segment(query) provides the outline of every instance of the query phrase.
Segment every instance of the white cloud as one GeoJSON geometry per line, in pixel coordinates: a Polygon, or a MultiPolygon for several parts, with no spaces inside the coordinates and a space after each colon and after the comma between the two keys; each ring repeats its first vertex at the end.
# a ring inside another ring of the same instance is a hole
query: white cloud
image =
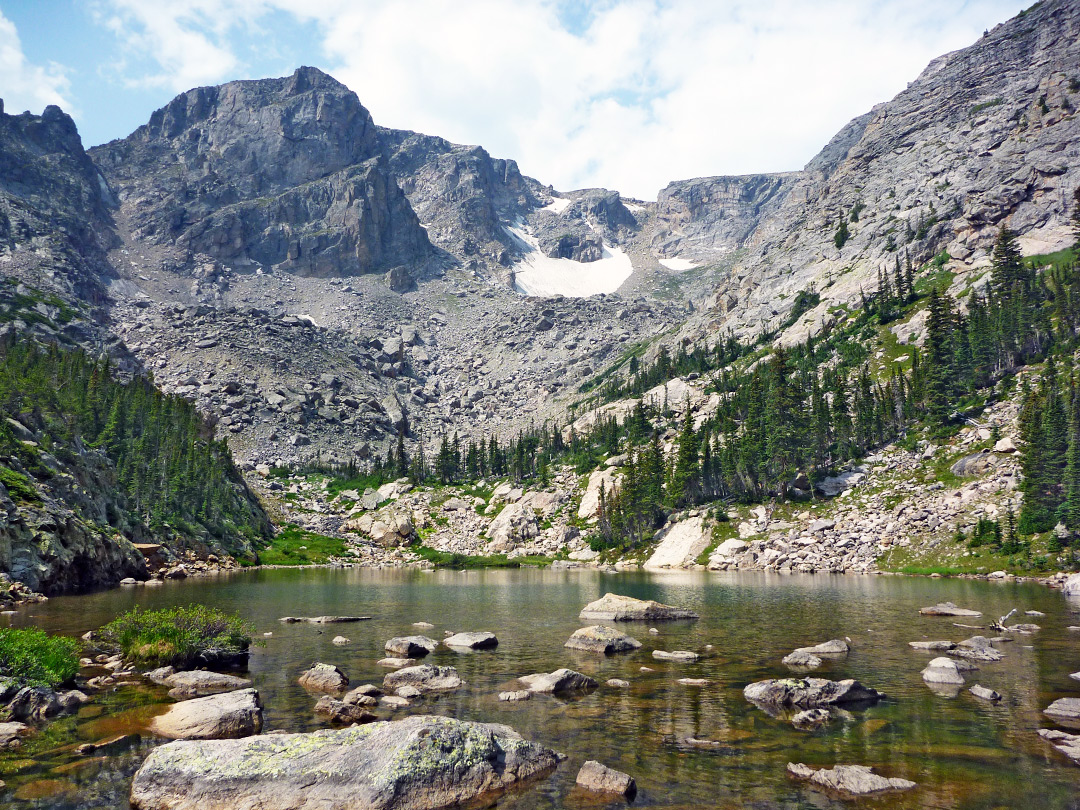
{"type": "Polygon", "coordinates": [[[604,0],[593,7],[584,31],[566,31],[553,0],[361,0],[188,0],[105,0],[114,26],[132,48],[152,57],[162,68],[150,78],[180,90],[196,84],[233,78],[238,67],[236,39],[270,11],[284,12],[322,32],[308,61],[326,68],[357,92],[378,123],[482,145],[496,156],[516,158],[525,172],[562,189],[599,185],[649,199],[669,180],[694,176],[798,169],[848,120],[898,92],[940,53],[970,44],[986,28],[1020,10],[1019,0],[978,0],[946,5],[934,0],[821,0],[735,0],[705,4],[697,0],[604,0]]]}
{"type": "Polygon", "coordinates": [[[0,95],[4,100],[5,112],[12,114],[28,110],[39,114],[46,105],[55,104],[70,112],[72,108],[66,97],[69,90],[69,84],[63,68],[55,63],[44,66],[31,64],[26,60],[15,25],[0,13],[0,95]]]}

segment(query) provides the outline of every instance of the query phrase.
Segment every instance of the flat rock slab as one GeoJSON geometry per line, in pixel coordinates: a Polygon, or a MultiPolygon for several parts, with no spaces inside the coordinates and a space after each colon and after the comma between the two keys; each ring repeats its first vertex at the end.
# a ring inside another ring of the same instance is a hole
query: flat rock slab
{"type": "Polygon", "coordinates": [[[384,646],[385,651],[393,656],[416,659],[424,657],[436,649],[439,642],[433,639],[419,635],[414,636],[396,637],[387,641],[384,646]]]}
{"type": "Polygon", "coordinates": [[[610,655],[640,648],[641,644],[637,639],[623,634],[613,628],[603,625],[594,625],[576,630],[564,645],[566,648],[606,655],[610,655]]]}
{"type": "Polygon", "coordinates": [[[653,650],[652,657],[659,660],[687,663],[696,662],[699,658],[698,654],[691,651],[685,651],[681,650],[671,651],[653,650]]]}
{"type": "Polygon", "coordinates": [[[389,668],[400,668],[413,666],[417,664],[417,660],[411,658],[391,657],[387,657],[376,661],[377,665],[389,668]]]}
{"type": "Polygon", "coordinates": [[[418,665],[404,668],[387,674],[384,679],[383,686],[388,691],[393,691],[405,686],[411,686],[423,693],[455,690],[463,685],[464,681],[459,677],[456,668],[426,665],[418,665]]]}
{"type": "Polygon", "coordinates": [[[797,648],[794,652],[800,652],[820,656],[834,656],[839,657],[847,655],[850,651],[850,647],[847,641],[843,639],[832,639],[812,646],[797,648]]]}
{"type": "Polygon", "coordinates": [[[340,694],[348,689],[349,679],[340,669],[333,665],[322,663],[317,663],[301,674],[298,680],[299,684],[308,691],[321,692],[332,694],[340,694]]]}
{"type": "Polygon", "coordinates": [[[510,702],[525,701],[531,699],[532,695],[532,692],[525,690],[516,690],[512,691],[500,692],[498,696],[499,701],[510,702]]]}
{"type": "Polygon", "coordinates": [[[466,632],[453,634],[442,641],[447,646],[453,648],[482,649],[492,649],[498,646],[499,642],[495,634],[490,632],[466,632]]]}
{"type": "Polygon", "coordinates": [[[955,642],[944,640],[938,640],[936,641],[917,641],[909,642],[909,646],[916,650],[925,651],[945,651],[954,649],[956,646],[955,642]]]}
{"type": "Polygon", "coordinates": [[[896,778],[889,778],[873,773],[870,767],[854,765],[837,765],[830,769],[815,770],[803,764],[788,763],[787,770],[792,776],[829,791],[849,796],[865,796],[913,789],[918,785],[913,781],[896,778]]]}
{"type": "Polygon", "coordinates": [[[588,676],[566,668],[562,668],[550,673],[539,673],[520,677],[519,680],[525,684],[530,692],[539,693],[564,693],[582,691],[595,688],[599,685],[596,680],[588,676]]]}
{"type": "Polygon", "coordinates": [[[205,671],[184,671],[170,674],[161,681],[166,686],[170,687],[169,696],[178,699],[198,697],[229,691],[233,691],[251,686],[250,680],[231,675],[205,671]]]}
{"type": "Polygon", "coordinates": [[[279,619],[280,622],[287,623],[337,624],[338,623],[349,623],[372,620],[371,616],[327,616],[305,617],[291,617],[287,616],[279,619]]]}
{"type": "Polygon", "coordinates": [[[1080,698],[1062,698],[1053,702],[1043,713],[1048,716],[1056,719],[1074,721],[1080,721],[1080,698]]]}
{"type": "Polygon", "coordinates": [[[884,695],[852,679],[837,681],[815,678],[801,679],[785,679],[769,680],[752,683],[744,688],[744,697],[752,703],[779,708],[814,708],[826,706],[878,702],[884,695]]]}
{"type": "Polygon", "coordinates": [[[630,775],[610,768],[594,760],[584,762],[576,777],[576,784],[586,790],[623,796],[628,799],[632,799],[636,794],[636,782],[630,775]]]}
{"type": "Polygon", "coordinates": [[[996,702],[1002,700],[1002,695],[995,690],[976,684],[970,688],[971,694],[978,698],[992,702],[996,702]]]}
{"type": "Polygon", "coordinates": [[[584,621],[612,622],[627,621],[636,621],[645,622],[698,619],[699,615],[695,612],[666,605],[650,600],[641,600],[608,592],[600,599],[588,604],[579,614],[579,618],[584,621]]]}
{"type": "Polygon", "coordinates": [[[1080,765],[1080,735],[1072,735],[1061,731],[1046,729],[1041,729],[1038,733],[1042,737],[1048,741],[1059,751],[1067,756],[1075,763],[1080,765]]]}
{"type": "Polygon", "coordinates": [[[184,740],[213,740],[242,738],[257,734],[261,731],[263,721],[261,704],[257,690],[244,689],[237,691],[183,701],[172,706],[163,714],[153,718],[149,729],[160,736],[184,740]]]}
{"type": "Polygon", "coordinates": [[[963,617],[973,618],[982,616],[982,612],[961,608],[951,602],[945,602],[929,607],[925,607],[920,610],[920,614],[930,616],[963,617]]]}
{"type": "Polygon", "coordinates": [[[469,722],[440,717],[414,716],[400,720],[304,734],[269,735],[234,741],[168,743],[151,752],[133,779],[130,803],[135,810],[294,810],[303,806],[325,810],[435,810],[465,803],[550,772],[557,766],[558,753],[522,738],[508,726],[469,722]]]}

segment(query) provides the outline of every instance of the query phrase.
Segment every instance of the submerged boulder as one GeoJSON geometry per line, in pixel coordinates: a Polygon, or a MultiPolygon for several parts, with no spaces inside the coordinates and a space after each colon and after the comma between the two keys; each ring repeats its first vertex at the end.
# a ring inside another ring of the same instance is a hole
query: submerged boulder
{"type": "Polygon", "coordinates": [[[944,602],[933,606],[925,607],[920,610],[920,614],[930,616],[957,617],[965,617],[972,618],[979,617],[983,614],[978,611],[968,609],[960,608],[952,602],[944,602]]]}
{"type": "Polygon", "coordinates": [[[444,639],[443,643],[450,648],[469,649],[492,649],[498,646],[498,640],[495,634],[490,632],[465,632],[454,634],[444,639]]]}
{"type": "Polygon", "coordinates": [[[643,600],[611,593],[607,593],[600,599],[586,605],[580,613],[579,618],[584,621],[616,622],[621,621],[664,621],[690,619],[698,619],[699,615],[692,611],[673,607],[650,600],[643,600]]]}
{"type": "Polygon", "coordinates": [[[815,678],[801,679],[781,679],[761,681],[749,684],[744,690],[744,697],[751,702],[759,705],[780,708],[798,707],[804,709],[824,706],[878,702],[884,695],[852,679],[837,681],[815,678]]]}
{"type": "Polygon", "coordinates": [[[608,655],[640,648],[641,643],[634,638],[620,633],[613,628],[602,625],[594,625],[576,630],[563,646],[567,648],[608,655]]]}
{"type": "Polygon", "coordinates": [[[169,743],[152,751],[132,780],[131,805],[138,810],[234,810],[257,807],[261,810],[293,810],[300,807],[317,807],[321,810],[434,810],[469,802],[553,770],[560,756],[554,751],[523,739],[508,726],[461,721],[444,717],[416,716],[397,721],[303,734],[276,734],[234,741],[169,743]]]}
{"type": "Polygon", "coordinates": [[[637,790],[635,780],[630,775],[610,768],[593,759],[584,763],[576,777],[576,784],[584,789],[600,793],[607,793],[622,796],[632,800],[637,790]]]}
{"type": "Polygon", "coordinates": [[[855,765],[837,765],[830,769],[815,770],[803,764],[788,763],[787,772],[796,778],[806,780],[811,784],[829,791],[851,796],[864,796],[899,791],[905,791],[917,787],[916,783],[906,779],[884,777],[873,773],[870,767],[855,765]]]}
{"type": "Polygon", "coordinates": [[[163,714],[152,719],[149,729],[156,734],[173,739],[192,740],[234,739],[258,734],[262,728],[263,720],[261,703],[256,689],[244,689],[232,692],[187,700],[173,705],[163,714]]]}
{"type": "Polygon", "coordinates": [[[433,651],[438,647],[438,641],[425,636],[415,635],[417,636],[396,637],[387,641],[384,646],[387,653],[393,656],[416,659],[424,657],[433,651]]]}

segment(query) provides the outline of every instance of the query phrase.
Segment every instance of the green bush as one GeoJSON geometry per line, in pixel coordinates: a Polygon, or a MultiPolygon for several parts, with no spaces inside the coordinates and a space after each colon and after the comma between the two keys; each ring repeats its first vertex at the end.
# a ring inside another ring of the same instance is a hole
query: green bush
{"type": "Polygon", "coordinates": [[[206,657],[228,656],[246,651],[250,646],[254,629],[237,615],[228,615],[215,608],[192,604],[188,606],[142,612],[137,607],[113,620],[100,631],[103,642],[117,645],[125,658],[138,665],[187,667],[206,657]]]}
{"type": "Polygon", "coordinates": [[[25,503],[40,503],[41,499],[29,478],[0,464],[0,484],[3,484],[14,501],[25,503]]]}
{"type": "Polygon", "coordinates": [[[56,686],[70,680],[77,674],[79,667],[79,644],[74,639],[58,636],[50,636],[40,629],[7,629],[0,629],[0,675],[13,678],[22,685],[39,686],[56,686]]]}

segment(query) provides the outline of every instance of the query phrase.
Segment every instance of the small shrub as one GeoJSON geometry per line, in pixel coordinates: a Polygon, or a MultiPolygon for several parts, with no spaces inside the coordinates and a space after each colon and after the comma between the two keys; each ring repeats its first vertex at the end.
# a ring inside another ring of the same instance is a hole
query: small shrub
{"type": "Polygon", "coordinates": [[[0,675],[13,678],[22,685],[37,686],[57,686],[74,678],[79,668],[79,644],[74,639],[58,636],[50,636],[40,629],[6,629],[0,629],[0,675]]]}
{"type": "Polygon", "coordinates": [[[141,612],[138,607],[116,618],[102,629],[101,636],[105,642],[117,645],[125,658],[139,665],[154,666],[188,666],[207,656],[215,657],[233,655],[246,651],[250,646],[254,629],[237,615],[228,615],[217,609],[195,604],[183,607],[141,612]]]}
{"type": "Polygon", "coordinates": [[[4,466],[0,465],[0,482],[7,490],[14,501],[25,503],[40,503],[41,499],[31,481],[28,477],[4,466]]]}

